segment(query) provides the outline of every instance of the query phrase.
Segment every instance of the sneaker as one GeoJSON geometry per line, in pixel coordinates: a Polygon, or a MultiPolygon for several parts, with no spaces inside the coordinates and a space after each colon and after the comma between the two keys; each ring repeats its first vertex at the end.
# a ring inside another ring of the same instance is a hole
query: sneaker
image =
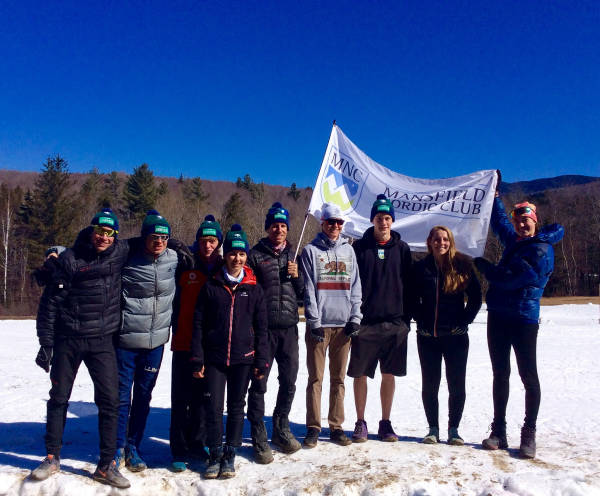
{"type": "Polygon", "coordinates": [[[297,440],[290,430],[288,417],[283,415],[273,415],[273,430],[271,442],[280,450],[284,453],[289,454],[293,453],[301,449],[301,445],[297,440]]]}
{"type": "Polygon", "coordinates": [[[178,473],[183,472],[187,470],[187,466],[185,462],[182,460],[178,459],[174,459],[171,463],[171,471],[178,473]]]}
{"type": "Polygon", "coordinates": [[[129,445],[125,447],[125,461],[126,465],[131,472],[139,472],[144,470],[148,467],[139,454],[136,447],[133,445],[129,445]]]}
{"type": "Polygon", "coordinates": [[[493,421],[491,425],[491,432],[490,436],[482,441],[482,447],[487,450],[508,449],[508,444],[506,434],[506,422],[497,422],[493,421]]]}
{"type": "Polygon", "coordinates": [[[125,464],[125,453],[124,448],[118,448],[114,457],[117,469],[121,469],[125,464]]]}
{"type": "Polygon", "coordinates": [[[221,468],[221,461],[223,457],[223,446],[218,446],[209,449],[210,455],[204,474],[204,479],[216,479],[219,475],[221,468]]]}
{"type": "Polygon", "coordinates": [[[356,421],[354,431],[352,435],[352,443],[362,443],[367,441],[368,437],[368,432],[367,425],[365,421],[360,419],[356,421]]]}
{"type": "Polygon", "coordinates": [[[303,444],[306,448],[313,448],[317,445],[319,437],[320,432],[319,429],[311,427],[307,429],[307,431],[303,444]]]}
{"type": "Polygon", "coordinates": [[[464,445],[464,441],[460,436],[456,427],[453,427],[448,429],[448,437],[447,441],[449,445],[459,446],[463,446],[464,445]]]}
{"type": "Polygon", "coordinates": [[[333,429],[330,433],[330,440],[335,443],[341,446],[347,446],[352,444],[352,439],[348,438],[342,429],[333,429]]]}
{"type": "Polygon", "coordinates": [[[429,427],[429,431],[427,435],[423,438],[423,443],[426,444],[437,444],[439,441],[439,427],[429,427]]]}
{"type": "Polygon", "coordinates": [[[51,454],[48,454],[37,468],[32,471],[30,476],[34,480],[41,481],[47,479],[51,475],[60,471],[60,465],[59,458],[51,454]]]}
{"type": "Polygon", "coordinates": [[[256,463],[263,464],[268,464],[272,462],[274,458],[270,447],[264,422],[261,421],[256,423],[251,424],[251,436],[254,453],[254,459],[256,463]]]}
{"type": "Polygon", "coordinates": [[[390,420],[380,420],[379,424],[378,433],[378,438],[383,441],[388,442],[394,442],[398,441],[398,437],[395,433],[391,425],[390,420]]]}
{"type": "Polygon", "coordinates": [[[521,438],[519,454],[520,453],[521,458],[532,459],[535,457],[536,453],[535,428],[532,428],[524,426],[521,431],[521,438]]]}
{"type": "Polygon", "coordinates": [[[220,476],[223,478],[230,478],[235,477],[235,467],[234,465],[236,452],[234,447],[226,444],[224,448],[223,456],[221,460],[220,467],[220,476]]]}
{"type": "Polygon", "coordinates": [[[116,466],[115,460],[113,460],[107,465],[102,466],[98,465],[92,477],[96,481],[115,487],[122,489],[130,487],[130,482],[121,474],[116,466]]]}

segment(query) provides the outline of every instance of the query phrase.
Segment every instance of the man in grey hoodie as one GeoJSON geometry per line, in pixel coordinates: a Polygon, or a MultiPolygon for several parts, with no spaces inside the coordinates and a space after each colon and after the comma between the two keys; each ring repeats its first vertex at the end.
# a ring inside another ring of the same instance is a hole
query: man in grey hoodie
{"type": "Polygon", "coordinates": [[[330,392],[328,420],[329,424],[331,441],[343,446],[349,445],[352,441],[347,437],[342,429],[344,418],[344,399],[345,391],[344,382],[350,346],[350,338],[358,333],[362,315],[360,310],[362,294],[361,285],[355,253],[348,241],[340,236],[344,221],[340,208],[333,204],[324,204],[321,217],[322,225],[322,232],[318,233],[314,240],[304,248],[301,257],[301,263],[305,284],[305,314],[307,325],[305,337],[307,353],[308,382],[306,396],[306,417],[307,433],[303,443],[308,449],[316,446],[321,428],[321,394],[326,353],[329,349],[330,392]]]}

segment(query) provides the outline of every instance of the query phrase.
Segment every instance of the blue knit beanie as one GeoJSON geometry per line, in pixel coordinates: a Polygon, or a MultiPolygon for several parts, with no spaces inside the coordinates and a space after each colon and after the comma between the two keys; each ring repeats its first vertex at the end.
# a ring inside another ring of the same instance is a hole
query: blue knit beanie
{"type": "Polygon", "coordinates": [[[141,232],[141,236],[145,237],[151,234],[162,234],[171,235],[171,229],[169,224],[165,218],[161,216],[159,212],[155,209],[148,211],[146,216],[142,224],[141,232]]]}
{"type": "Polygon", "coordinates": [[[374,218],[378,213],[382,213],[390,215],[392,217],[392,221],[395,221],[395,217],[394,208],[392,202],[383,194],[379,194],[375,202],[373,203],[370,216],[370,221],[372,222],[374,218]]]}
{"type": "Polygon", "coordinates": [[[278,202],[274,202],[268,212],[265,219],[265,231],[274,223],[278,222],[285,223],[289,230],[289,212],[278,202]]]}
{"type": "Polygon", "coordinates": [[[109,208],[104,208],[103,210],[95,214],[89,225],[107,227],[112,229],[118,232],[119,228],[118,220],[116,216],[113,211],[109,208]]]}
{"type": "Polygon", "coordinates": [[[223,245],[223,253],[225,254],[231,251],[235,250],[239,250],[244,251],[248,254],[250,248],[247,239],[246,234],[238,223],[231,226],[231,230],[227,233],[223,245]]]}
{"type": "Polygon", "coordinates": [[[204,219],[196,233],[196,241],[200,238],[209,236],[217,238],[219,243],[218,246],[220,247],[223,241],[223,235],[222,230],[220,224],[216,220],[214,216],[209,214],[204,219]]]}

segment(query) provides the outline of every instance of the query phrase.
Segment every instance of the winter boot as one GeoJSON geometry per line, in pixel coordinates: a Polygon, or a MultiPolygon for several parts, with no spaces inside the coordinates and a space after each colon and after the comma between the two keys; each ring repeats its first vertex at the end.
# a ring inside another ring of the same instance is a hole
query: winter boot
{"type": "Polygon", "coordinates": [[[460,446],[464,446],[464,441],[460,436],[456,427],[452,427],[448,429],[448,436],[447,441],[449,445],[460,446]]]}
{"type": "Polygon", "coordinates": [[[341,446],[347,446],[353,443],[350,437],[349,439],[342,429],[333,429],[330,433],[330,440],[335,443],[341,446]]]}
{"type": "Polygon", "coordinates": [[[380,420],[379,424],[378,433],[378,438],[383,441],[388,442],[394,442],[398,441],[398,437],[395,433],[392,427],[390,420],[380,420]]]}
{"type": "Polygon", "coordinates": [[[235,477],[235,469],[234,465],[236,452],[234,447],[225,443],[224,451],[220,466],[220,474],[222,478],[230,478],[235,477]]]}
{"type": "Polygon", "coordinates": [[[130,482],[119,472],[114,459],[107,465],[98,465],[92,477],[96,481],[118,488],[122,489],[130,487],[130,482]]]}
{"type": "Polygon", "coordinates": [[[426,444],[437,444],[439,441],[439,427],[429,427],[429,431],[427,435],[423,438],[423,443],[426,444]]]}
{"type": "Polygon", "coordinates": [[[279,416],[273,415],[273,424],[272,443],[283,452],[287,454],[293,453],[301,449],[301,445],[290,431],[288,416],[284,415],[279,416]]]}
{"type": "Polygon", "coordinates": [[[483,448],[488,450],[507,449],[508,445],[506,434],[506,423],[494,421],[491,425],[491,432],[490,436],[482,441],[483,448]]]}
{"type": "Polygon", "coordinates": [[[352,443],[362,443],[367,441],[368,437],[368,430],[366,422],[360,419],[356,421],[354,431],[352,435],[352,443]]]}
{"type": "Polygon", "coordinates": [[[125,464],[125,453],[124,448],[118,448],[114,457],[117,469],[121,469],[125,464]]]}
{"type": "Polygon", "coordinates": [[[216,447],[212,447],[208,450],[210,454],[204,474],[204,479],[216,479],[219,475],[221,468],[221,463],[223,456],[224,451],[222,446],[218,446],[216,447]]]}
{"type": "Polygon", "coordinates": [[[187,470],[187,466],[184,460],[180,459],[173,459],[171,463],[171,471],[177,473],[183,472],[187,470]]]}
{"type": "Polygon", "coordinates": [[[139,472],[144,470],[148,467],[139,454],[137,450],[136,446],[130,444],[125,447],[125,463],[128,468],[131,472],[139,472]]]}
{"type": "Polygon", "coordinates": [[[51,475],[58,472],[60,468],[59,458],[49,453],[47,456],[38,467],[31,472],[31,478],[34,480],[41,481],[47,479],[51,475]]]}
{"type": "Polygon", "coordinates": [[[521,458],[533,459],[536,454],[535,428],[532,428],[524,426],[521,431],[520,454],[521,458]]]}
{"type": "Polygon", "coordinates": [[[320,431],[316,428],[312,427],[307,429],[307,432],[304,439],[303,444],[306,448],[313,448],[317,445],[319,437],[320,431]]]}
{"type": "Polygon", "coordinates": [[[261,464],[270,464],[273,460],[273,455],[268,441],[267,434],[264,422],[251,423],[251,435],[255,462],[261,464]]]}

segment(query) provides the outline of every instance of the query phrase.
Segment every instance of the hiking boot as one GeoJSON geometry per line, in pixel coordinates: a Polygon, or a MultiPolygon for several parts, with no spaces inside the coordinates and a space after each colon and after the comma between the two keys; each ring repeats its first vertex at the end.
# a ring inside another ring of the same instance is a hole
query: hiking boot
{"type": "Polygon", "coordinates": [[[224,447],[220,446],[209,448],[209,459],[204,474],[204,479],[216,479],[219,475],[221,468],[221,461],[223,457],[223,448],[224,447]]]}
{"type": "Polygon", "coordinates": [[[368,431],[366,422],[360,419],[356,421],[354,431],[352,435],[352,443],[362,443],[367,441],[368,437],[368,431]]]}
{"type": "Polygon", "coordinates": [[[303,444],[306,448],[313,448],[317,445],[319,437],[320,432],[319,429],[311,427],[307,429],[307,432],[304,439],[303,444]]]}
{"type": "Polygon", "coordinates": [[[183,472],[187,470],[187,466],[185,462],[181,459],[173,459],[171,463],[171,471],[178,473],[183,472]]]}
{"type": "Polygon", "coordinates": [[[483,448],[489,450],[506,449],[508,448],[508,444],[506,436],[506,422],[498,422],[494,421],[491,425],[491,432],[490,436],[482,441],[483,448]]]}
{"type": "Polygon", "coordinates": [[[254,459],[256,463],[263,464],[270,464],[273,460],[273,456],[271,448],[268,442],[267,434],[264,422],[251,423],[251,435],[254,452],[254,459]]]}
{"type": "Polygon", "coordinates": [[[398,441],[398,437],[395,433],[392,427],[390,420],[380,420],[379,424],[378,433],[378,438],[383,441],[388,442],[394,442],[398,441]]]}
{"type": "Polygon", "coordinates": [[[342,429],[333,429],[330,433],[330,440],[335,443],[341,446],[347,446],[352,444],[352,439],[348,438],[342,429]]]}
{"type": "Polygon", "coordinates": [[[447,441],[449,445],[459,446],[463,446],[464,445],[464,441],[460,436],[456,427],[453,427],[448,429],[448,436],[447,441]]]}
{"type": "Polygon", "coordinates": [[[37,468],[32,471],[30,477],[34,480],[41,481],[47,479],[51,475],[60,471],[60,465],[59,458],[51,454],[48,454],[37,468]]]}
{"type": "Polygon", "coordinates": [[[95,480],[101,483],[122,489],[130,487],[130,482],[119,472],[114,459],[108,465],[98,465],[92,477],[95,480]]]}
{"type": "Polygon", "coordinates": [[[437,444],[439,441],[439,427],[429,427],[429,431],[427,435],[423,438],[423,443],[426,444],[437,444]]]}
{"type": "Polygon", "coordinates": [[[283,415],[279,416],[273,415],[273,430],[271,442],[279,449],[286,454],[291,454],[301,449],[301,445],[297,440],[290,430],[288,417],[283,415]]]}
{"type": "Polygon", "coordinates": [[[220,474],[222,478],[230,478],[235,477],[235,469],[234,465],[235,459],[235,448],[232,446],[226,444],[224,447],[224,451],[223,456],[221,460],[220,467],[220,474]]]}
{"type": "Polygon", "coordinates": [[[119,469],[125,466],[125,453],[124,448],[118,448],[116,451],[114,458],[116,465],[117,469],[119,469]]]}
{"type": "Polygon", "coordinates": [[[536,454],[535,428],[523,426],[522,431],[521,429],[520,455],[522,458],[533,459],[536,454]]]}
{"type": "Polygon", "coordinates": [[[133,445],[127,445],[125,448],[125,463],[128,468],[131,472],[139,472],[144,470],[148,467],[139,454],[136,447],[133,445]]]}

